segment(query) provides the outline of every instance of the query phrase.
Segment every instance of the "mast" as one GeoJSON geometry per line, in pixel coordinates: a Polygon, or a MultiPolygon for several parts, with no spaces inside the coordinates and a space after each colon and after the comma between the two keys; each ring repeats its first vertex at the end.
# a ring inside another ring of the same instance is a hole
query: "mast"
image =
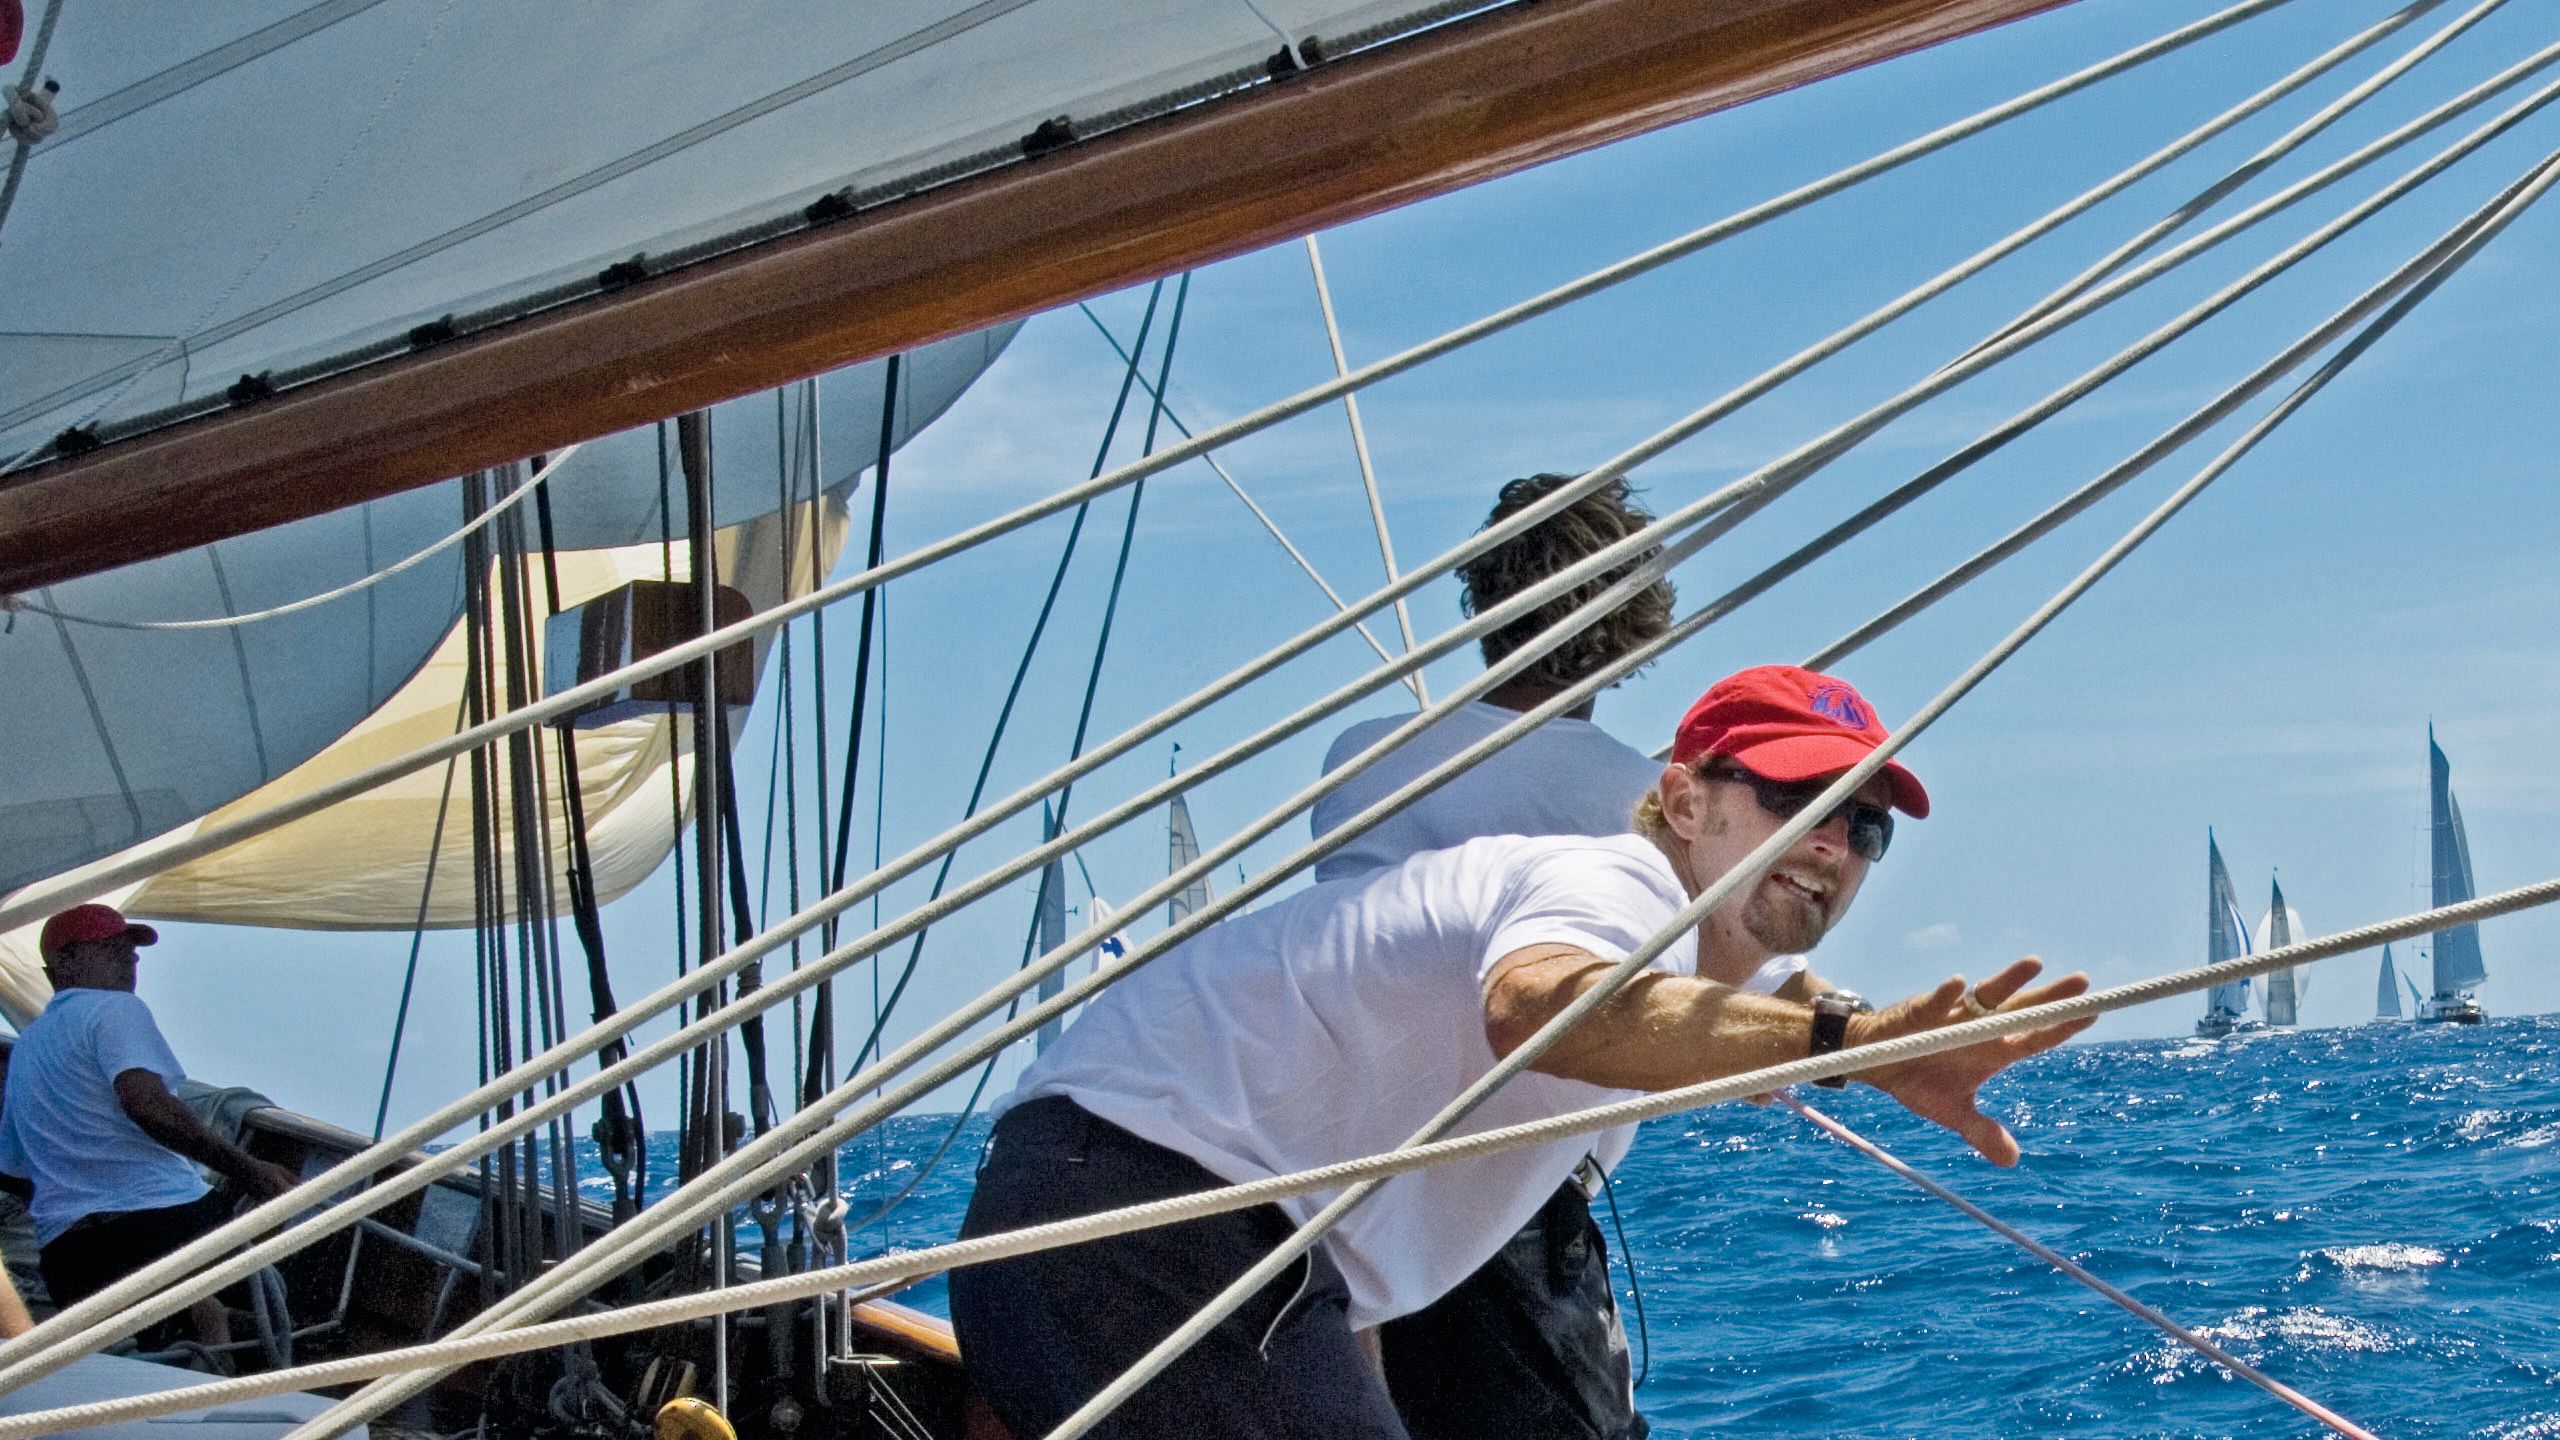
{"type": "MultiPolygon", "coordinates": [[[[2438,908],[2471,900],[2475,894],[2465,829],[2450,783],[2450,766],[2446,755],[2437,744],[2430,724],[2428,734],[2432,844],[2432,904],[2438,908]]],[[[2455,1001],[2485,982],[2486,972],[2475,923],[2433,932],[2433,1000],[2440,1004],[2455,1001]]]]}

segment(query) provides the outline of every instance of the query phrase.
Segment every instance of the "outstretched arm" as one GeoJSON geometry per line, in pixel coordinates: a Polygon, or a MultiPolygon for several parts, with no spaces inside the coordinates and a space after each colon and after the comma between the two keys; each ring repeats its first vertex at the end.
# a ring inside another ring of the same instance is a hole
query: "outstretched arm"
{"type": "Polygon", "coordinates": [[[152,1139],[174,1151],[236,1181],[259,1198],[272,1198],[294,1188],[299,1178],[282,1166],[255,1158],[207,1128],[188,1105],[171,1093],[161,1076],[148,1069],[135,1068],[117,1074],[113,1087],[124,1112],[152,1139]]]}
{"type": "MultiPolygon", "coordinates": [[[[1612,1088],[1659,1090],[1679,1088],[1806,1057],[1812,1012],[1802,1003],[1744,993],[1710,981],[1649,971],[1640,973],[1539,1058],[1533,1069],[1612,1088]]],[[[1981,1114],[1974,1101],[1981,1083],[2011,1063],[2060,1043],[2087,1026],[2078,1021],[1856,1074],[1920,1115],[1955,1131],[1995,1164],[2015,1164],[2019,1149],[2003,1126],[1981,1114]]],[[[1614,967],[1579,947],[1542,944],[1505,956],[1488,980],[1485,1003],[1487,1039],[1497,1055],[1507,1055],[1614,967]]],[[[1963,979],[1951,978],[1936,990],[1852,1020],[1848,1038],[1852,1047],[1965,1020],[1963,979]]],[[[1984,1005],[2022,1007],[2083,993],[2088,981],[2078,974],[2028,991],[2041,962],[2020,960],[1975,989],[1984,1005]]]]}

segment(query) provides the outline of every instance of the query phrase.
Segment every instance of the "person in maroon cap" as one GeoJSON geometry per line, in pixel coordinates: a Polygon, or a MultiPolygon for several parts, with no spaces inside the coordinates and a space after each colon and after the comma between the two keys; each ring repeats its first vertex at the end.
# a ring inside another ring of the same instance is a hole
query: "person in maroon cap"
{"type": "MultiPolygon", "coordinates": [[[[962,1234],[969,1238],[1322,1166],[1396,1147],[1721,878],[1887,736],[1868,704],[1843,681],[1771,667],[1721,681],[1689,711],[1635,833],[1607,837],[1487,836],[1313,888],[1208,929],[1103,991],[1001,1101],[962,1234]]],[[[1896,764],[1831,813],[1472,1113],[1468,1131],[1550,1118],[1647,1091],[1681,1087],[2086,992],[2084,975],[2036,985],[2040,963],[2023,959],[1969,989],[1961,977],[1874,1011],[1842,993],[1802,1000],[1747,992],[1735,982],[1781,956],[1810,949],[1839,921],[1891,839],[1894,812],[1925,814],[1927,792],[1896,764]]],[[[1464,1279],[1521,1229],[1590,1142],[1569,1136],[1395,1177],[1115,1413],[1102,1432],[1120,1437],[1405,1437],[1408,1432],[1354,1334],[1420,1308],[1464,1279]]],[[[962,1268],[949,1279],[953,1319],[975,1383],[1010,1430],[1046,1434],[1269,1251],[1325,1198],[1300,1198],[962,1268]]],[[[1856,1077],[1958,1134],[1994,1164],[2016,1162],[2016,1140],[1975,1104],[1986,1079],[2084,1029],[2083,1021],[1863,1069],[1856,1077]]]]}
{"type": "MultiPolygon", "coordinates": [[[[136,990],[139,948],[156,943],[157,933],[105,905],[87,904],[54,915],[43,928],[39,945],[54,997],[15,1042],[0,1099],[0,1187],[28,1201],[39,1244],[39,1266],[54,1304],[66,1308],[215,1228],[228,1217],[234,1196],[211,1190],[195,1166],[202,1164],[263,1199],[282,1193],[298,1182],[291,1170],[249,1155],[209,1129],[168,1087],[185,1076],[136,990]]],[[[227,1340],[227,1322],[219,1305],[208,1300],[196,1312],[198,1334],[212,1343],[227,1340]]]]}

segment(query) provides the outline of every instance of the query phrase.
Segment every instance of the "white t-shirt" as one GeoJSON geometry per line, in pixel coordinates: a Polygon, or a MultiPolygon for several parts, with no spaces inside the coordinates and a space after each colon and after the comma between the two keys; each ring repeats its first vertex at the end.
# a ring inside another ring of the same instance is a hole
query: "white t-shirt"
{"type": "MultiPolygon", "coordinates": [[[[1629,831],[1632,807],[1657,781],[1663,766],[1587,721],[1559,716],[1375,826],[1316,863],[1314,877],[1321,882],[1382,868],[1421,851],[1446,848],[1483,835],[1617,835],[1629,831]]],[[[1319,838],[1420,774],[1520,717],[1520,713],[1477,700],[1454,711],[1318,801],[1311,812],[1311,830],[1319,838]]],[[[1329,773],[1379,742],[1408,718],[1399,716],[1362,722],[1344,731],[1329,749],[1323,767],[1329,773]]]]}
{"type": "Polygon", "coordinates": [[[61,989],[18,1039],[8,1058],[5,1098],[0,1098],[0,1170],[28,1179],[35,1186],[31,1212],[39,1245],[48,1244],[79,1218],[93,1213],[153,1209],[188,1203],[207,1193],[208,1186],[192,1163],[145,1134],[125,1112],[112,1087],[117,1076],[129,1070],[148,1070],[172,1085],[185,1077],[143,1000],[129,992],[87,988],[61,989]]]}
{"type": "MultiPolygon", "coordinates": [[[[996,1109],[1056,1094],[1141,1137],[1184,1154],[1230,1183],[1259,1179],[1396,1148],[1496,1062],[1483,1028],[1482,987],[1495,962],[1526,946],[1554,942],[1621,959],[1666,925],[1687,897],[1653,844],[1633,835],[1605,838],[1493,836],[1422,854],[1374,874],[1316,886],[1274,906],[1217,925],[1104,991],[996,1109]]],[[[1349,1284],[1351,1323],[1361,1329],[1427,1305],[1485,1262],[1548,1198],[1594,1140],[1578,1136],[1395,1177],[1332,1232],[1331,1251],[1349,1284]]],[[[1462,1134],[1558,1115],[1633,1094],[1528,1071],[1499,1089],[1460,1126],[1462,1134]]],[[[1695,935],[1683,935],[1653,965],[1672,974],[1692,973],[1695,935]]],[[[1329,1195],[1280,1202],[1303,1222],[1329,1195]]]]}
{"type": "MultiPolygon", "coordinates": [[[[1656,784],[1663,766],[1585,720],[1558,717],[1380,822],[1314,868],[1319,881],[1360,874],[1401,862],[1421,850],[1447,848],[1481,836],[1503,834],[1616,836],[1629,832],[1634,804],[1656,784]]],[[[1318,801],[1311,815],[1311,830],[1319,838],[1391,792],[1518,717],[1520,713],[1477,700],[1453,712],[1318,801]]],[[[1335,739],[1323,764],[1328,773],[1378,743],[1404,721],[1400,716],[1360,722],[1335,739]]],[[[1613,1172],[1632,1144],[1632,1126],[1592,1136],[1590,1155],[1603,1170],[1613,1172]]],[[[1800,955],[1774,960],[1741,988],[1769,994],[1807,965],[1800,955]]]]}

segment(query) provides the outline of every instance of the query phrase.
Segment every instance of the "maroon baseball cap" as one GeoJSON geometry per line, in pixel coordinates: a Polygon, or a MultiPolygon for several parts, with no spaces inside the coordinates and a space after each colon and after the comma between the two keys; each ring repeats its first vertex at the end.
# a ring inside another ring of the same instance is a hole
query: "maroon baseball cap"
{"type": "MultiPolygon", "coordinates": [[[[1855,765],[1889,737],[1870,703],[1845,681],[1798,667],[1772,665],[1744,670],[1715,683],[1694,703],[1678,727],[1670,758],[1685,765],[1709,757],[1724,756],[1766,779],[1791,783],[1835,776],[1855,765]]],[[[1892,805],[1917,819],[1929,813],[1929,797],[1917,777],[1896,761],[1883,767],[1892,789],[1892,805]]]]}
{"type": "Polygon", "coordinates": [[[121,912],[107,905],[91,903],[81,905],[54,915],[44,925],[40,939],[40,953],[49,957],[71,943],[102,941],[129,936],[137,946],[153,945],[159,938],[155,929],[147,925],[129,922],[121,912]]]}

